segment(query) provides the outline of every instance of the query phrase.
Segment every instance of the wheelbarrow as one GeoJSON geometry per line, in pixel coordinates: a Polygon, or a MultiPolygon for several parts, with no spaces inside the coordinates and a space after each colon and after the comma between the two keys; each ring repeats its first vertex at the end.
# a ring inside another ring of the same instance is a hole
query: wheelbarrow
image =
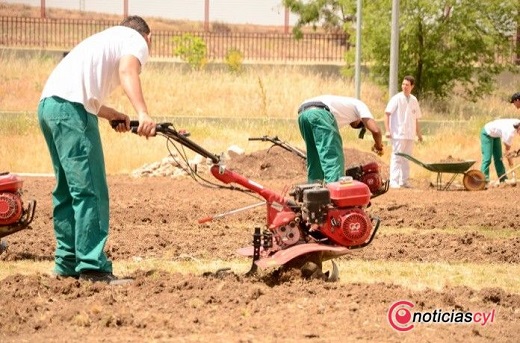
{"type": "Polygon", "coordinates": [[[436,184],[437,190],[445,190],[449,189],[458,174],[463,174],[463,185],[466,190],[471,191],[475,191],[484,190],[486,187],[486,182],[485,175],[479,170],[469,168],[477,161],[472,160],[441,163],[424,163],[415,158],[410,155],[403,153],[395,153],[396,155],[401,156],[421,166],[430,171],[437,173],[437,177],[436,184]],[[452,174],[449,180],[445,184],[442,179],[443,174],[452,174]]]}

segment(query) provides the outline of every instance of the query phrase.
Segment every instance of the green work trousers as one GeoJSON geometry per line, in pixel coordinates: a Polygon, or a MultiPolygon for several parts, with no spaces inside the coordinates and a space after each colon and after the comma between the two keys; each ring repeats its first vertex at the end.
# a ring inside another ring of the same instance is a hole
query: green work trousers
{"type": "MultiPolygon", "coordinates": [[[[504,164],[502,160],[502,145],[501,138],[497,138],[491,137],[482,129],[480,137],[481,143],[481,149],[482,157],[481,170],[484,174],[487,182],[489,181],[490,167],[492,159],[494,163],[497,175],[497,177],[504,175],[506,171],[504,164]]],[[[508,178],[505,176],[500,179],[500,182],[503,182],[508,178]]]]}
{"type": "Polygon", "coordinates": [[[58,275],[75,276],[86,270],[93,270],[103,272],[112,272],[112,265],[103,251],[108,237],[109,219],[109,199],[102,145],[99,132],[97,116],[87,112],[83,105],[67,101],[57,97],[42,99],[38,108],[38,120],[49,150],[56,179],[56,186],[52,193],[54,230],[57,243],[55,254],[55,271],[58,275]]]}
{"type": "Polygon", "coordinates": [[[345,170],[344,165],[345,165],[342,140],[337,123],[332,113],[324,109],[316,108],[311,108],[299,114],[298,121],[300,132],[306,144],[307,156],[307,168],[308,182],[324,181],[327,183],[338,181],[340,177],[344,175],[345,170]]]}

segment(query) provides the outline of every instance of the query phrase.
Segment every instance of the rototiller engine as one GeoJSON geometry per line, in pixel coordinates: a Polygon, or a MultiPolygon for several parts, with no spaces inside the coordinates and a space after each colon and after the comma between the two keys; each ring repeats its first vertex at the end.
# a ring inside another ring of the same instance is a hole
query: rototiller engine
{"type": "Polygon", "coordinates": [[[272,203],[267,202],[268,215],[266,227],[262,230],[257,228],[254,235],[253,246],[239,249],[239,253],[253,258],[252,272],[256,271],[256,266],[263,268],[275,266],[284,266],[300,268],[304,276],[311,277],[323,277],[331,282],[338,278],[338,270],[333,261],[333,270],[330,275],[322,273],[322,262],[347,254],[350,250],[364,247],[371,243],[379,227],[380,219],[369,216],[365,211],[370,205],[371,192],[366,184],[345,176],[340,181],[327,184],[304,184],[295,186],[289,194],[293,199],[286,199],[272,193],[266,199],[271,199],[272,203]]]}
{"type": "MultiPolygon", "coordinates": [[[[169,143],[177,142],[211,161],[210,173],[225,185],[236,184],[243,187],[216,185],[206,181],[208,185],[240,191],[263,198],[267,213],[265,226],[254,229],[252,246],[238,249],[240,255],[252,257],[252,266],[249,274],[255,273],[258,268],[279,267],[300,268],[305,277],[318,277],[331,281],[337,280],[338,275],[337,265],[332,261],[332,273],[322,273],[322,262],[346,254],[353,249],[363,248],[371,243],[380,225],[380,219],[367,215],[366,210],[370,205],[371,191],[368,185],[349,176],[343,177],[340,181],[327,184],[316,183],[295,185],[288,193],[287,197],[266,188],[254,181],[226,168],[220,156],[211,153],[188,138],[187,134],[176,131],[170,123],[161,123],[156,126],[156,133],[166,137],[169,143]]],[[[131,121],[132,132],[136,132],[138,122],[131,121]]],[[[204,180],[192,170],[191,176],[198,181],[197,177],[204,180]]],[[[367,176],[367,180],[372,180],[377,178],[367,176]]],[[[119,123],[113,122],[111,126],[115,127],[119,123]]],[[[364,175],[370,175],[370,172],[363,171],[364,175]]],[[[189,161],[184,155],[184,161],[189,161]]],[[[369,169],[375,174],[375,170],[369,169]]],[[[377,186],[377,182],[372,182],[377,186]]]]}
{"type": "MultiPolygon", "coordinates": [[[[7,236],[24,229],[27,228],[32,221],[34,217],[36,201],[29,201],[25,209],[22,199],[22,189],[23,181],[19,176],[5,172],[0,173],[0,174],[0,238],[7,236]]],[[[0,242],[0,254],[4,248],[5,250],[5,245],[0,242]]]]}

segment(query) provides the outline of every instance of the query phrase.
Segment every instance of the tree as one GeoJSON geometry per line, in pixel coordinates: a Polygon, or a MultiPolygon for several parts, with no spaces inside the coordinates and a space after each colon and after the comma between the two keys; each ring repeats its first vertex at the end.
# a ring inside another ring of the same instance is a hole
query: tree
{"type": "MultiPolygon", "coordinates": [[[[457,89],[461,89],[461,95],[471,100],[475,100],[492,91],[495,81],[495,76],[507,68],[513,70],[514,65],[511,60],[500,63],[496,56],[511,56],[512,38],[516,33],[518,10],[512,1],[490,0],[479,2],[472,0],[401,0],[400,9],[399,72],[400,78],[407,74],[415,76],[416,80],[415,90],[418,96],[448,97],[457,89]]],[[[387,85],[389,74],[391,0],[378,1],[365,1],[363,11],[363,48],[365,61],[370,60],[372,78],[387,85]]],[[[355,0],[341,1],[310,0],[305,2],[307,6],[318,6],[326,2],[329,8],[336,8],[332,3],[345,9],[355,4],[355,0]]],[[[302,23],[316,23],[326,17],[314,16],[313,22],[307,11],[306,18],[302,23]]],[[[300,3],[303,1],[287,0],[283,3],[300,3]]],[[[289,7],[293,13],[298,13],[292,9],[302,9],[297,6],[289,7]]]]}
{"type": "MultiPolygon", "coordinates": [[[[348,47],[354,46],[349,41],[355,30],[354,25],[356,17],[356,0],[316,0],[312,1],[302,0],[283,0],[283,5],[288,8],[291,12],[299,15],[299,19],[293,28],[293,33],[297,40],[303,37],[303,28],[310,25],[315,31],[319,26],[327,32],[342,32],[346,33],[346,40],[345,45],[348,47]]],[[[352,67],[355,62],[354,51],[348,49],[345,54],[344,59],[346,64],[343,70],[343,74],[349,77],[353,75],[354,71],[352,67]]]]}
{"type": "Polygon", "coordinates": [[[302,28],[309,25],[315,30],[320,26],[327,31],[336,31],[340,30],[350,35],[352,30],[351,23],[355,21],[355,14],[356,12],[355,1],[349,0],[316,0],[312,1],[300,0],[283,0],[283,5],[288,8],[291,12],[299,15],[299,18],[293,29],[293,32],[297,39],[303,36],[302,28]]]}

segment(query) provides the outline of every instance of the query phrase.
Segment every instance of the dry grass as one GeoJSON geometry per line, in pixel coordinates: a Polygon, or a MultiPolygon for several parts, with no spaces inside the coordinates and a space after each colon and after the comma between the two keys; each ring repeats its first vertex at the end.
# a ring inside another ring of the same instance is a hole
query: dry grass
{"type": "MultiPolygon", "coordinates": [[[[300,102],[305,98],[325,93],[355,95],[353,81],[334,74],[300,66],[248,66],[242,74],[229,73],[225,68],[215,68],[202,72],[192,71],[180,64],[152,62],[143,71],[142,82],[151,115],[161,120],[166,118],[180,128],[188,129],[195,141],[217,153],[225,151],[229,145],[236,144],[250,150],[256,150],[267,146],[257,143],[248,143],[247,137],[263,135],[277,135],[292,144],[302,148],[303,143],[296,126],[295,113],[300,102]],[[204,118],[219,118],[211,122],[204,118]]],[[[46,79],[58,60],[54,58],[37,55],[16,56],[12,51],[4,50],[0,56],[0,73],[4,81],[0,84],[0,111],[5,113],[1,116],[0,143],[10,148],[0,150],[3,171],[43,173],[52,171],[46,148],[38,128],[35,114],[41,91],[46,79]],[[26,115],[9,115],[4,112],[26,113],[26,115]]],[[[439,156],[480,160],[479,130],[483,124],[497,114],[504,116],[517,116],[514,107],[504,101],[504,93],[513,92],[509,89],[474,104],[459,100],[452,102],[453,106],[440,110],[424,102],[425,120],[465,119],[463,125],[447,125],[441,130],[427,137],[425,142],[417,145],[414,154],[417,158],[426,162],[438,161],[439,156]],[[478,107],[478,113],[471,112],[478,107]]],[[[115,134],[106,123],[102,122],[101,129],[104,142],[108,173],[126,173],[145,164],[158,160],[166,156],[165,142],[161,138],[145,140],[130,134],[115,134]]],[[[361,98],[368,104],[377,120],[382,120],[387,98],[386,90],[368,82],[363,82],[361,98]]],[[[109,104],[133,117],[134,112],[123,91],[117,90],[109,99],[109,104]]],[[[354,131],[345,129],[343,133],[346,145],[354,145],[360,149],[369,151],[371,144],[370,138],[360,141],[356,139],[354,131]]],[[[420,166],[412,165],[414,177],[431,177],[430,173],[420,166]]],[[[388,163],[388,153],[384,157],[388,163]]]]}
{"type": "MultiPolygon", "coordinates": [[[[280,67],[266,66],[247,69],[239,75],[216,69],[203,72],[194,72],[179,64],[163,63],[150,63],[142,73],[142,84],[147,98],[150,113],[159,120],[166,117],[180,128],[184,122],[180,117],[203,118],[229,118],[229,122],[218,120],[212,123],[194,119],[189,123],[190,127],[183,127],[190,131],[194,140],[218,153],[226,150],[229,145],[236,144],[256,149],[266,146],[259,144],[249,144],[246,138],[256,135],[276,135],[301,147],[302,142],[296,129],[295,115],[298,105],[303,99],[322,93],[354,94],[352,83],[339,77],[316,73],[302,67],[290,66],[280,67]]],[[[35,112],[44,83],[56,63],[56,59],[41,56],[17,57],[12,52],[4,51],[1,55],[0,72],[5,80],[0,86],[0,111],[26,113],[24,116],[3,114],[0,141],[13,148],[1,151],[0,156],[4,164],[2,169],[20,172],[51,172],[50,165],[45,146],[37,125],[35,112]],[[33,156],[42,156],[36,160],[33,156]]],[[[125,173],[146,163],[155,161],[167,155],[162,139],[144,140],[132,135],[122,135],[112,132],[106,123],[101,123],[108,173],[125,173]],[[133,151],[128,151],[130,145],[133,151]]],[[[109,98],[109,104],[133,117],[134,111],[123,92],[119,89],[109,98]]],[[[382,109],[384,105],[384,92],[375,86],[367,86],[365,91],[368,104],[372,107],[382,109]]],[[[369,142],[365,140],[366,148],[370,149],[369,142]]]]}
{"type": "MultiPolygon", "coordinates": [[[[520,267],[508,264],[441,263],[443,262],[430,263],[381,261],[375,264],[371,261],[353,260],[346,260],[338,259],[336,263],[340,271],[340,283],[344,284],[363,283],[380,283],[397,284],[406,288],[418,291],[430,289],[441,291],[447,287],[463,286],[478,290],[488,287],[500,288],[513,293],[520,293],[520,267]],[[495,276],[491,279],[489,275],[495,276]],[[434,279],[430,275],[435,275],[434,279]]],[[[161,270],[171,273],[176,273],[200,275],[206,272],[215,272],[222,268],[228,268],[235,273],[242,274],[246,273],[250,267],[250,261],[240,260],[229,261],[211,260],[199,260],[191,259],[183,261],[176,261],[160,259],[137,259],[133,261],[119,261],[115,267],[114,274],[122,276],[129,275],[138,270],[161,270]]],[[[0,280],[13,274],[30,275],[37,273],[48,274],[52,269],[52,262],[16,261],[18,262],[3,262],[0,272],[0,280]]],[[[329,262],[324,262],[324,269],[330,268],[329,262]]]]}
{"type": "Polygon", "coordinates": [[[391,262],[387,261],[375,264],[371,261],[350,260],[337,265],[341,270],[348,269],[348,282],[353,283],[358,282],[369,283],[384,282],[390,284],[395,284],[415,290],[433,289],[441,292],[446,287],[466,286],[476,290],[488,287],[499,287],[516,294],[520,290],[518,286],[520,278],[514,271],[518,266],[512,268],[510,264],[445,263],[439,262],[434,263],[414,262],[391,262]],[[495,280],[501,285],[496,285],[495,280]],[[494,275],[493,279],[488,276],[494,275]]]}

